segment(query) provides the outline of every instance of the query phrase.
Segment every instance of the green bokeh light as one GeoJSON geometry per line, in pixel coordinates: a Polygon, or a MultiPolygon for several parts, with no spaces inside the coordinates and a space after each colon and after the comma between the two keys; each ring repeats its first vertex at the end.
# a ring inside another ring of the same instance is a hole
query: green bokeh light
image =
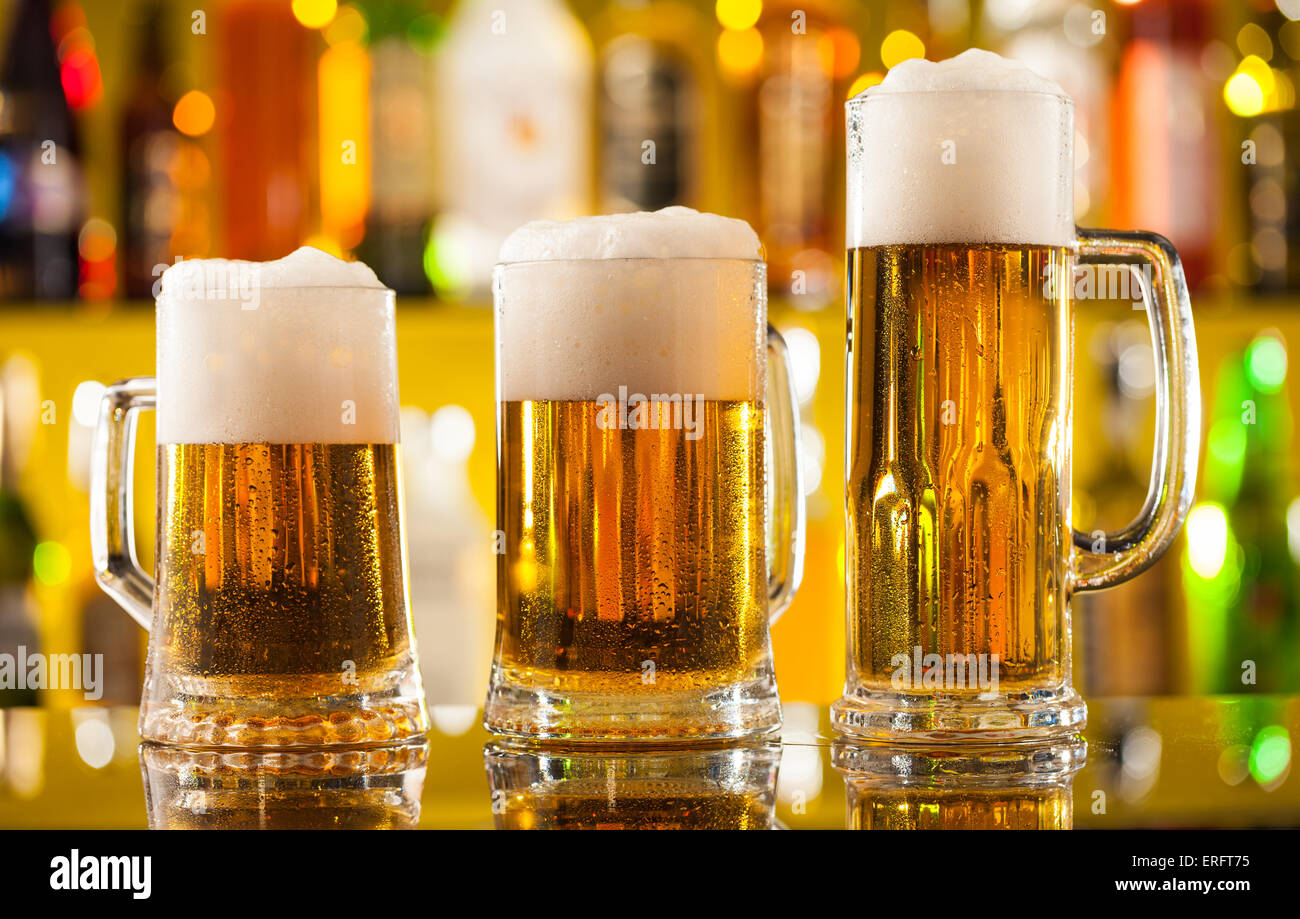
{"type": "Polygon", "coordinates": [[[1277,338],[1270,335],[1261,335],[1250,344],[1246,357],[1248,374],[1253,385],[1262,392],[1270,393],[1278,391],[1285,381],[1287,366],[1287,357],[1285,345],[1277,338]]]}
{"type": "Polygon", "coordinates": [[[1249,759],[1249,771],[1254,780],[1262,786],[1268,786],[1286,774],[1290,764],[1291,748],[1289,733],[1283,726],[1271,725],[1260,730],[1252,742],[1249,759]]]}
{"type": "Polygon", "coordinates": [[[71,559],[67,548],[58,542],[44,541],[36,546],[33,556],[33,571],[38,580],[47,585],[57,585],[65,582],[71,573],[71,559]]]}

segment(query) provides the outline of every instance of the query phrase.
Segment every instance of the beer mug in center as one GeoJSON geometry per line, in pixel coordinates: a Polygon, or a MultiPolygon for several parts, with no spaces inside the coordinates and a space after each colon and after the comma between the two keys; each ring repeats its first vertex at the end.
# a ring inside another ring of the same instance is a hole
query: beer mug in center
{"type": "Polygon", "coordinates": [[[908,61],[893,68],[884,82],[847,102],[848,413],[846,475],[847,680],[831,719],[839,732],[872,738],[1018,740],[1079,731],[1087,711],[1071,682],[1069,601],[1072,593],[1109,586],[1141,573],[1165,551],[1187,513],[1195,480],[1200,400],[1191,312],[1181,264],[1169,242],[1153,234],[1076,230],[1073,207],[1073,102],[1057,85],[989,52],[971,50],[947,62],[908,61]],[[1157,431],[1150,491],[1138,518],[1120,533],[1081,534],[1071,528],[1073,300],[1100,293],[1097,277],[1121,281],[1149,316],[1156,364],[1157,431]]]}
{"type": "Polygon", "coordinates": [[[271,747],[382,743],[424,734],[427,724],[407,602],[398,472],[398,408],[393,296],[364,265],[345,263],[317,250],[301,249],[276,263],[194,260],[167,269],[157,301],[157,379],[137,378],[110,387],[102,404],[93,469],[91,536],[97,579],[151,635],[139,729],[147,741],[208,747],[271,747]],[[157,536],[154,580],[141,570],[134,551],[131,471],[136,412],[157,408],[157,536]]]}
{"type": "Polygon", "coordinates": [[[800,579],[802,537],[795,422],[784,344],[767,324],[765,270],[757,237],[745,222],[673,207],[659,212],[527,224],[505,242],[494,278],[498,429],[498,629],[484,724],[497,733],[576,740],[679,740],[734,737],[773,730],[781,721],[769,643],[769,621],[787,605],[800,579]]]}

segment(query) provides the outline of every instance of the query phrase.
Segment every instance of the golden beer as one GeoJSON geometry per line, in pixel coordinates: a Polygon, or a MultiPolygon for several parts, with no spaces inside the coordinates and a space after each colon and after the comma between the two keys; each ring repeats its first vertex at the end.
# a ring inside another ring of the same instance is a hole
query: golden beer
{"type": "MultiPolygon", "coordinates": [[[[996,663],[999,690],[1011,693],[1064,682],[1068,673],[1065,564],[1070,544],[1068,505],[1059,481],[1068,479],[1070,432],[1066,383],[1070,377],[1071,345],[1066,285],[1048,283],[1066,268],[1070,256],[1064,248],[994,245],[860,247],[849,254],[850,392],[847,541],[852,679],[872,690],[924,689],[913,673],[916,656],[980,655],[996,663]]],[[[991,688],[992,670],[986,678],[941,687],[953,697],[974,699],[991,688]]]]}
{"type": "Polygon", "coordinates": [[[632,695],[691,691],[754,679],[767,667],[768,652],[765,539],[763,527],[763,406],[753,402],[704,402],[696,440],[680,429],[608,430],[596,423],[603,406],[593,402],[504,402],[500,419],[502,455],[501,507],[522,509],[503,518],[507,551],[499,560],[500,667],[511,681],[559,691],[632,695]]]}
{"type": "Polygon", "coordinates": [[[641,752],[627,749],[595,753],[572,748],[512,748],[490,744],[484,752],[495,824],[499,829],[698,829],[721,830],[766,829],[773,828],[776,775],[782,752],[777,744],[762,744],[680,748],[641,752]]]}
{"type": "Polygon", "coordinates": [[[1064,830],[1073,828],[1072,792],[1068,787],[1048,786],[1043,788],[950,791],[906,788],[886,790],[875,788],[849,788],[849,829],[861,830],[1064,830]]]}
{"type": "Polygon", "coordinates": [[[163,643],[160,648],[177,672],[207,679],[225,679],[269,688],[275,682],[328,694],[353,677],[361,688],[382,681],[384,671],[410,652],[400,535],[395,444],[169,444],[158,447],[163,540],[158,587],[163,643]],[[221,642],[198,640],[212,632],[221,635],[221,642]]]}
{"type": "Polygon", "coordinates": [[[771,804],[756,791],[730,792],[708,788],[705,782],[681,780],[647,783],[645,788],[626,790],[611,801],[606,783],[601,778],[561,783],[530,789],[524,794],[505,797],[504,811],[496,820],[498,829],[558,829],[579,830],[624,829],[668,830],[673,829],[719,830],[771,829],[773,820],[771,804]]]}
{"type": "Polygon", "coordinates": [[[401,545],[397,448],[394,444],[248,444],[166,444],[158,446],[159,480],[158,630],[154,652],[175,685],[192,698],[185,711],[162,714],[151,722],[153,739],[199,743],[246,733],[345,742],[377,741],[419,732],[420,708],[409,700],[388,700],[414,662],[401,545]],[[335,696],[355,694],[371,698],[366,707],[345,719],[309,714],[335,696]]]}
{"type": "Polygon", "coordinates": [[[868,744],[838,741],[832,746],[831,761],[845,779],[848,829],[860,830],[1050,830],[1073,828],[1073,779],[1087,759],[1087,744],[1078,734],[1049,744],[938,747],[868,744]]]}

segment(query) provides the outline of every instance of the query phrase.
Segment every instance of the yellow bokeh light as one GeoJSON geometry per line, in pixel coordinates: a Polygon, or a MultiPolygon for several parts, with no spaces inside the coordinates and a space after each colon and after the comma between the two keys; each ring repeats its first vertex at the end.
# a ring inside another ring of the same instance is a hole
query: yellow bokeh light
{"type": "Polygon", "coordinates": [[[876,72],[868,72],[857,77],[850,86],[848,92],[848,97],[851,98],[859,94],[867,89],[880,83],[883,79],[883,74],[876,72]]]}
{"type": "Polygon", "coordinates": [[[925,45],[919,37],[909,31],[899,29],[888,34],[881,45],[881,59],[886,69],[892,68],[903,61],[914,58],[923,58],[925,54],[925,45]]]}
{"type": "Polygon", "coordinates": [[[762,0],[717,0],[715,10],[718,21],[725,28],[731,30],[745,30],[751,28],[757,23],[762,11],[762,0]]]}
{"type": "Polygon", "coordinates": [[[719,63],[723,70],[733,76],[748,76],[757,69],[762,60],[764,44],[762,38],[757,29],[749,28],[742,30],[724,30],[718,39],[717,52],[719,63]]]}
{"type": "Polygon", "coordinates": [[[360,43],[366,39],[368,25],[364,16],[356,7],[348,5],[339,8],[336,16],[324,31],[324,37],[327,43],[332,46],[351,42],[360,43]]]}
{"type": "Polygon", "coordinates": [[[1234,114],[1244,117],[1252,117],[1261,113],[1264,107],[1264,93],[1260,86],[1252,76],[1243,72],[1237,72],[1226,82],[1223,93],[1225,101],[1234,114]]]}
{"type": "Polygon", "coordinates": [[[1238,66],[1238,71],[1249,75],[1256,83],[1267,100],[1269,96],[1275,92],[1276,82],[1274,71],[1262,58],[1254,55],[1247,55],[1238,66]]]}
{"type": "Polygon", "coordinates": [[[321,28],[329,24],[333,19],[337,11],[337,0],[292,0],[292,10],[295,17],[303,26],[310,28],[321,28]]]}
{"type": "Polygon", "coordinates": [[[192,90],[183,95],[176,104],[173,114],[173,122],[178,130],[187,135],[196,137],[204,134],[211,129],[215,121],[215,107],[211,98],[204,91],[192,90]]]}

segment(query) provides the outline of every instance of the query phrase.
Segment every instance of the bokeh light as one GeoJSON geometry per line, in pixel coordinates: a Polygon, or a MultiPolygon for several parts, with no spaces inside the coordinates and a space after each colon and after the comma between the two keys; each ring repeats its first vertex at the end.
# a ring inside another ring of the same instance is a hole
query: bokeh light
{"type": "Polygon", "coordinates": [[[1270,790],[1278,784],[1289,772],[1291,749],[1289,733],[1285,728],[1279,725],[1271,725],[1260,729],[1251,746],[1249,765],[1250,774],[1259,785],[1270,790]]]}
{"type": "Polygon", "coordinates": [[[754,27],[742,30],[725,30],[718,36],[717,53],[719,64],[725,72],[734,77],[742,77],[750,75],[757,69],[762,60],[764,44],[761,34],[754,27]]]}
{"type": "Polygon", "coordinates": [[[36,546],[33,556],[33,571],[39,581],[47,586],[55,586],[66,582],[71,572],[71,557],[66,547],[55,541],[44,541],[36,546]]]}
{"type": "Polygon", "coordinates": [[[1228,546],[1228,521],[1223,507],[1215,503],[1205,503],[1194,508],[1188,516],[1186,524],[1190,566],[1197,575],[1208,580],[1217,576],[1223,568],[1228,546]]]}
{"type": "Polygon", "coordinates": [[[200,136],[208,132],[215,122],[215,106],[211,98],[205,93],[199,90],[191,90],[183,95],[177,102],[173,112],[173,124],[184,134],[194,137],[200,136]]]}
{"type": "Polygon", "coordinates": [[[1287,356],[1285,347],[1279,339],[1271,335],[1262,335],[1253,340],[1247,350],[1247,372],[1252,384],[1259,390],[1266,393],[1277,392],[1285,381],[1287,366],[1287,356]]]}
{"type": "Polygon", "coordinates": [[[906,60],[916,58],[925,58],[925,45],[919,37],[909,31],[900,29],[888,34],[881,45],[881,60],[887,70],[906,60]]]}
{"type": "Polygon", "coordinates": [[[316,29],[327,26],[334,18],[337,11],[337,0],[292,0],[292,10],[295,17],[304,27],[316,29]]]}
{"type": "Polygon", "coordinates": [[[744,30],[752,27],[756,24],[762,13],[762,0],[716,0],[715,11],[718,21],[724,28],[732,30],[744,30]]]}

